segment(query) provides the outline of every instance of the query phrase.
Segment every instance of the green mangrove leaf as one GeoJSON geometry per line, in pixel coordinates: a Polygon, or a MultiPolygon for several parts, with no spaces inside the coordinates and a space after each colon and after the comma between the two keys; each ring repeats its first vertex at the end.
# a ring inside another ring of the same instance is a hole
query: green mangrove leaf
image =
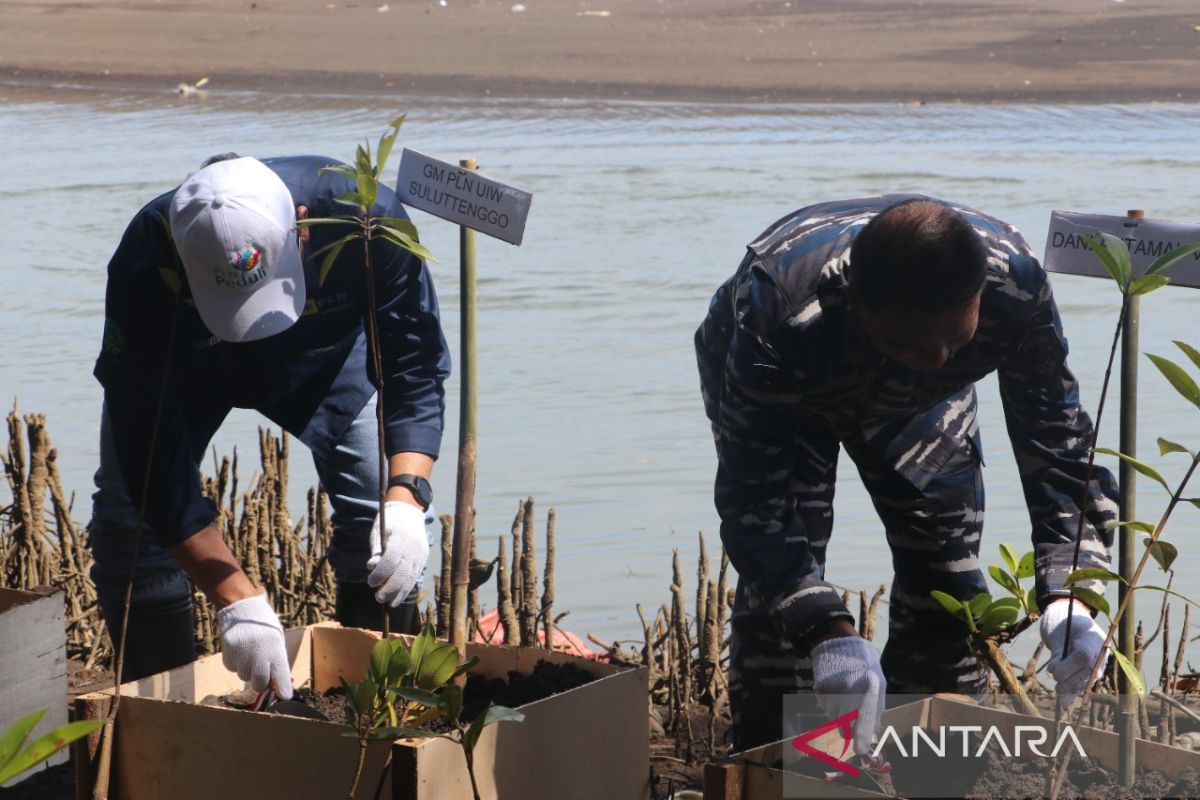
{"type": "Polygon", "coordinates": [[[1200,367],[1200,351],[1188,344],[1179,340],[1173,340],[1173,342],[1179,349],[1185,353],[1195,366],[1200,367]]]}
{"type": "Polygon", "coordinates": [[[980,593],[973,598],[967,603],[967,607],[973,617],[977,619],[981,617],[986,610],[992,605],[992,599],[990,595],[986,593],[980,593]]]}
{"type": "Polygon", "coordinates": [[[930,596],[936,601],[949,613],[955,616],[961,617],[964,607],[962,603],[947,593],[937,590],[930,591],[930,596]]]}
{"type": "Polygon", "coordinates": [[[437,647],[436,634],[431,624],[426,623],[419,634],[413,639],[410,650],[411,660],[411,670],[414,675],[419,671],[421,663],[427,653],[437,647]]]}
{"type": "Polygon", "coordinates": [[[1026,595],[1022,598],[1024,602],[1024,606],[1027,613],[1033,613],[1033,611],[1037,609],[1037,600],[1036,587],[1030,587],[1026,595]]]}
{"type": "Polygon", "coordinates": [[[987,609],[983,615],[980,624],[980,630],[984,635],[989,636],[994,634],[1014,623],[1018,619],[1019,609],[1014,607],[997,605],[987,609]]]}
{"type": "Polygon", "coordinates": [[[362,713],[357,703],[357,684],[351,684],[346,681],[344,677],[338,676],[343,689],[348,713],[348,718],[355,719],[362,713]]]}
{"type": "Polygon", "coordinates": [[[1165,480],[1158,472],[1148,465],[1138,460],[1120,452],[1109,448],[1098,447],[1093,450],[1098,453],[1115,456],[1129,464],[1136,471],[1141,474],[1154,480],[1170,493],[1171,491],[1165,480]]]}
{"type": "Polygon", "coordinates": [[[1087,567],[1078,569],[1068,575],[1065,581],[1064,585],[1069,587],[1083,581],[1098,580],[1106,582],[1110,580],[1117,580],[1125,583],[1124,579],[1118,574],[1106,569],[1098,567],[1087,567]]]}
{"type": "Polygon", "coordinates": [[[377,224],[398,230],[411,238],[415,241],[419,241],[418,230],[416,226],[411,220],[403,218],[387,217],[374,217],[373,220],[377,224]]]}
{"type": "Polygon", "coordinates": [[[1198,508],[1200,508],[1200,498],[1180,498],[1181,501],[1189,503],[1198,508]]]}
{"type": "Polygon", "coordinates": [[[1146,355],[1163,374],[1175,389],[1186,399],[1200,408],[1200,387],[1195,382],[1181,367],[1168,359],[1148,353],[1146,355]]]}
{"type": "Polygon", "coordinates": [[[1186,447],[1166,439],[1158,436],[1157,441],[1161,455],[1166,455],[1170,453],[1182,452],[1194,456],[1186,447]]]}
{"type": "Polygon", "coordinates": [[[392,120],[387,131],[381,137],[377,149],[376,159],[377,163],[376,176],[382,173],[389,157],[400,128],[405,118],[405,114],[400,116],[392,120]]]}
{"type": "Polygon", "coordinates": [[[1011,594],[1018,597],[1023,593],[1016,578],[996,565],[990,565],[988,568],[989,575],[999,584],[1011,594]]]}
{"type": "Polygon", "coordinates": [[[988,609],[1001,608],[1021,609],[1021,604],[1020,599],[1013,597],[1002,597],[994,600],[988,609]]]}
{"type": "Polygon", "coordinates": [[[1099,231],[1092,235],[1082,237],[1096,255],[1124,294],[1128,292],[1131,276],[1131,267],[1128,249],[1124,242],[1117,237],[1107,233],[1099,231]]]}
{"type": "Polygon", "coordinates": [[[479,656],[471,656],[456,667],[449,680],[451,680],[459,675],[467,672],[479,663],[479,656]]]}
{"type": "Polygon", "coordinates": [[[524,715],[516,710],[502,706],[490,705],[473,721],[463,736],[462,745],[468,752],[473,751],[479,737],[486,726],[496,722],[507,721],[519,722],[524,720],[524,715]]]}
{"type": "Polygon", "coordinates": [[[385,684],[388,674],[388,668],[392,653],[392,646],[389,639],[381,639],[373,645],[369,658],[368,669],[368,678],[377,684],[385,684]]]}
{"type": "Polygon", "coordinates": [[[0,768],[4,767],[19,751],[24,742],[46,712],[47,709],[40,709],[22,717],[0,735],[0,768]]]}
{"type": "Polygon", "coordinates": [[[1084,587],[1074,586],[1070,589],[1072,595],[1092,608],[1101,613],[1107,618],[1110,617],[1111,609],[1107,599],[1099,593],[1084,587]]]}
{"type": "Polygon", "coordinates": [[[359,191],[350,191],[335,196],[334,200],[345,205],[349,205],[362,210],[369,208],[362,195],[359,191]]]}
{"type": "Polygon", "coordinates": [[[1145,590],[1160,591],[1179,598],[1194,606],[1200,606],[1200,602],[1198,602],[1189,597],[1184,595],[1179,592],[1168,588],[1155,585],[1139,585],[1134,587],[1139,590],[1145,590]]]}
{"type": "MultiPolygon", "coordinates": [[[[84,720],[69,723],[52,730],[33,741],[21,751],[0,767],[0,784],[4,783],[24,771],[46,759],[71,743],[89,734],[103,725],[104,720],[84,720]]],[[[21,737],[23,741],[28,732],[21,737]]]]}
{"type": "Polygon", "coordinates": [[[411,657],[408,648],[402,640],[393,640],[402,646],[393,648],[388,664],[387,673],[388,684],[394,686],[400,684],[403,677],[409,673],[411,668],[411,657]]]}
{"type": "Polygon", "coordinates": [[[1028,551],[1021,557],[1016,570],[1016,577],[1019,579],[1031,578],[1035,576],[1035,556],[1033,551],[1028,551]]]}
{"type": "Polygon", "coordinates": [[[378,185],[373,168],[369,168],[366,172],[360,172],[357,176],[357,185],[358,193],[362,200],[361,208],[365,210],[371,208],[374,204],[376,198],[378,185]]]}
{"type": "Polygon", "coordinates": [[[1115,657],[1130,686],[1136,694],[1141,695],[1146,693],[1146,685],[1145,680],[1140,671],[1127,657],[1116,648],[1112,648],[1111,651],[1115,657]]]}
{"type": "Polygon", "coordinates": [[[375,708],[378,698],[379,685],[368,679],[355,685],[355,704],[362,714],[371,714],[375,708]]]}
{"type": "Polygon", "coordinates": [[[463,689],[455,684],[448,684],[442,692],[439,698],[438,709],[442,716],[456,725],[462,713],[463,703],[463,689]]]}
{"type": "MultiPolygon", "coordinates": [[[[374,740],[390,740],[406,738],[452,738],[441,733],[430,730],[405,727],[383,727],[373,730],[367,738],[374,740]]],[[[357,738],[357,734],[350,733],[345,735],[357,738]]]]}
{"type": "Polygon", "coordinates": [[[1177,548],[1173,545],[1161,539],[1154,541],[1148,539],[1143,541],[1148,548],[1151,556],[1164,572],[1169,571],[1178,554],[1177,548]]]}
{"type": "Polygon", "coordinates": [[[1115,529],[1123,527],[1127,527],[1144,532],[1148,534],[1153,534],[1155,530],[1155,526],[1151,523],[1143,521],[1111,521],[1105,524],[1105,529],[1115,529]]]}
{"type": "Polygon", "coordinates": [[[377,229],[380,231],[379,236],[401,248],[410,252],[422,259],[434,263],[440,263],[430,250],[416,240],[389,226],[377,225],[377,229]]]}
{"type": "Polygon", "coordinates": [[[458,665],[458,650],[453,645],[444,644],[427,652],[414,672],[414,681],[417,687],[427,689],[434,689],[443,685],[450,679],[458,665]]]}
{"type": "Polygon", "coordinates": [[[305,228],[319,225],[336,224],[343,225],[349,223],[361,227],[362,219],[355,215],[332,215],[332,216],[301,219],[296,220],[296,228],[305,228]]]}
{"type": "Polygon", "coordinates": [[[373,168],[368,145],[359,144],[356,148],[355,162],[356,176],[364,174],[373,174],[373,168]]]}
{"type": "Polygon", "coordinates": [[[1170,283],[1170,279],[1163,275],[1145,275],[1133,281],[1130,286],[1129,291],[1129,296],[1138,296],[1147,294],[1163,287],[1170,283]]]}
{"type": "Polygon", "coordinates": [[[354,167],[344,164],[336,164],[323,167],[318,170],[318,174],[322,175],[326,173],[332,173],[337,174],[352,180],[356,178],[357,172],[354,167]]]}
{"type": "Polygon", "coordinates": [[[1017,571],[1018,563],[1016,559],[1015,554],[1011,547],[1004,543],[999,544],[999,551],[1009,571],[1015,574],[1017,571]]]}
{"type": "Polygon", "coordinates": [[[389,691],[404,699],[418,704],[427,708],[435,708],[439,706],[440,699],[438,694],[421,689],[409,687],[398,687],[389,689],[389,691]]]}
{"type": "Polygon", "coordinates": [[[1200,243],[1190,243],[1179,245],[1155,259],[1147,269],[1144,275],[1154,275],[1168,270],[1185,257],[1200,249],[1200,243]]]}

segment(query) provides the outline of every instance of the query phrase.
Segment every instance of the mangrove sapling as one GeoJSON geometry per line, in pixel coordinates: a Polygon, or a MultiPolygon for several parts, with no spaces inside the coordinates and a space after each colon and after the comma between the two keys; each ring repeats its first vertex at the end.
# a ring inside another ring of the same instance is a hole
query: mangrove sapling
{"type": "MultiPolygon", "coordinates": [[[[309,258],[323,256],[318,279],[322,284],[345,246],[360,241],[363,251],[366,291],[369,372],[376,391],[376,406],[379,470],[379,530],[386,532],[386,498],[388,478],[388,466],[385,443],[384,379],[380,332],[378,327],[376,294],[377,280],[372,257],[372,241],[377,239],[387,242],[424,260],[436,262],[431,252],[419,243],[417,228],[410,220],[383,216],[373,213],[378,194],[380,178],[404,118],[403,114],[393,119],[379,141],[373,157],[368,142],[357,146],[354,163],[331,165],[321,169],[319,173],[329,172],[340,175],[353,182],[355,188],[333,198],[352,209],[353,213],[296,220],[299,229],[322,225],[333,225],[348,228],[350,232],[313,252],[309,258]]],[[[384,611],[382,619],[384,633],[388,630],[388,615],[384,611]]]]}
{"type": "Polygon", "coordinates": [[[972,651],[994,674],[1005,692],[1009,694],[1022,712],[1034,716],[1041,716],[1017,677],[1002,647],[1013,640],[1037,619],[1038,613],[1034,588],[1025,589],[1021,584],[1022,579],[1034,577],[1034,552],[1028,551],[1018,561],[1012,548],[1002,543],[999,549],[1007,570],[997,565],[988,566],[989,575],[1012,596],[994,598],[989,593],[980,593],[965,603],[942,591],[934,590],[931,595],[947,612],[964,622],[969,632],[968,642],[972,651]]]}
{"type": "MultiPolygon", "coordinates": [[[[1122,306],[1115,330],[1099,406],[1083,492],[1085,501],[1090,488],[1093,458],[1096,452],[1114,453],[1138,472],[1153,478],[1157,473],[1131,456],[1095,447],[1118,341],[1132,299],[1166,286],[1170,279],[1164,274],[1182,259],[1200,250],[1200,243],[1181,245],[1156,258],[1138,278],[1133,277],[1129,251],[1124,241],[1110,234],[1100,232],[1084,239],[1122,292],[1122,306]]],[[[1116,627],[1126,612],[1135,585],[1150,556],[1168,569],[1174,548],[1167,543],[1158,544],[1162,528],[1178,500],[1196,465],[1194,457],[1192,465],[1157,526],[1152,526],[1146,549],[1130,581],[1130,589],[1122,598],[1096,662],[1092,668],[1092,675],[1099,668],[1112,641],[1116,627]]],[[[1200,391],[1184,370],[1168,360],[1155,356],[1148,356],[1178,391],[1195,404],[1200,405],[1200,391]]],[[[1072,603],[1077,599],[1090,603],[1078,581],[1104,579],[1098,573],[1108,572],[1097,568],[1078,569],[1083,517],[1081,512],[1077,531],[1071,575],[1068,580],[1072,603]]],[[[1125,655],[1114,650],[1114,655],[1130,686],[1144,695],[1145,682],[1136,666],[1125,655]]],[[[1050,798],[1056,798],[1066,774],[1070,756],[1069,751],[1060,761],[1050,779],[1050,798]]],[[[1075,718],[1076,725],[1082,720],[1091,691],[1089,684],[1084,691],[1075,718]]],[[[1161,454],[1190,451],[1166,440],[1159,439],[1161,454]]],[[[1146,532],[1146,524],[1121,521],[1113,527],[1127,527],[1146,532]]],[[[1187,345],[1175,342],[1195,364],[1200,365],[1194,350],[1187,345]]],[[[1072,615],[1068,613],[1063,657],[1069,647],[1072,615]]],[[[1092,592],[1090,599],[1107,606],[1103,598],[1092,592]]],[[[1122,737],[1132,736],[1131,730],[1121,730],[1122,737]]],[[[1166,488],[1166,483],[1158,475],[1157,481],[1166,488]]]]}
{"type": "Polygon", "coordinates": [[[46,712],[46,709],[39,709],[19,719],[0,735],[0,786],[19,774],[42,762],[58,751],[75,741],[86,736],[104,725],[104,720],[84,720],[69,723],[51,730],[22,747],[28,737],[46,712]]]}
{"type": "Polygon", "coordinates": [[[445,738],[459,743],[463,749],[474,797],[480,799],[474,769],[474,749],[485,726],[502,721],[523,721],[524,715],[513,709],[490,703],[469,725],[461,722],[464,698],[464,689],[452,681],[479,663],[475,655],[460,664],[455,645],[436,640],[433,627],[427,624],[409,648],[402,639],[383,639],[374,646],[366,680],[358,684],[344,684],[347,700],[347,714],[357,721],[356,731],[360,744],[358,764],[349,797],[353,798],[369,741],[405,738],[445,738]],[[456,737],[420,727],[440,716],[453,727],[456,737]]]}
{"type": "Polygon", "coordinates": [[[437,641],[433,626],[427,623],[410,644],[403,639],[382,638],[372,647],[365,680],[351,684],[342,679],[347,717],[356,730],[349,735],[359,739],[358,759],[347,800],[353,800],[360,779],[368,745],[371,740],[401,738],[410,734],[395,731],[418,729],[448,709],[441,692],[457,698],[457,707],[461,713],[461,689],[451,682],[479,662],[474,656],[460,663],[457,649],[452,645],[437,641]]]}

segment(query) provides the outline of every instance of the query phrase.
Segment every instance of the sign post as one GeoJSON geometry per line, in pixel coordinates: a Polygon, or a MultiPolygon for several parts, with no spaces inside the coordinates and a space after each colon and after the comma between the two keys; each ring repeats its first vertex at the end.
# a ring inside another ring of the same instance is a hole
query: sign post
{"type": "Polygon", "coordinates": [[[466,613],[469,584],[469,548],[474,528],[477,452],[476,239],[476,230],[515,245],[521,244],[532,197],[531,193],[478,174],[475,158],[464,158],[456,165],[438,160],[405,147],[402,152],[396,188],[397,195],[403,203],[460,225],[460,372],[461,376],[459,448],[452,555],[451,641],[463,654],[468,637],[466,613]]]}
{"type": "MultiPolygon", "coordinates": [[[[1133,275],[1141,275],[1153,260],[1177,247],[1200,239],[1200,225],[1145,219],[1143,210],[1129,210],[1125,218],[1052,211],[1044,264],[1048,271],[1098,277],[1109,277],[1085,240],[1097,231],[1109,233],[1123,240],[1129,248],[1133,275]]],[[[1132,295],[1125,299],[1122,323],[1119,451],[1136,459],[1138,360],[1140,318],[1140,296],[1132,295]]],[[[1130,663],[1135,663],[1136,620],[1130,586],[1136,558],[1136,530],[1128,525],[1120,527],[1118,553],[1118,573],[1123,580],[1118,587],[1119,603],[1128,603],[1126,612],[1119,622],[1117,647],[1130,663]]],[[[1118,778],[1124,786],[1133,786],[1136,769],[1135,751],[1139,701],[1123,672],[1118,673],[1120,704],[1117,729],[1120,736],[1118,778]]],[[[1119,468],[1120,495],[1118,516],[1121,521],[1136,521],[1136,470],[1122,458],[1119,468]]],[[[1171,274],[1172,285],[1200,288],[1200,259],[1192,258],[1177,264],[1171,274]]]]}

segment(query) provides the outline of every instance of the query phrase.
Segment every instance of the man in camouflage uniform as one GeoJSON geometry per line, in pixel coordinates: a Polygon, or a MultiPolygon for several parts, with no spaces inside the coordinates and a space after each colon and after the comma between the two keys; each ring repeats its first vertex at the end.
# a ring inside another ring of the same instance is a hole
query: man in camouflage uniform
{"type": "MultiPolygon", "coordinates": [[[[964,633],[929,596],[936,588],[964,601],[987,589],[978,560],[984,505],[975,382],[995,370],[1030,515],[1043,638],[1057,646],[1051,668],[1062,694],[1080,692],[1104,638],[1085,607],[1062,600],[1073,555],[1093,426],[1079,402],[1077,382],[1065,364],[1067,346],[1046,274],[1017,230],[987,215],[926,198],[892,195],[810,205],[777,222],[752,243],[738,271],[718,289],[695,337],[705,410],[713,426],[719,461],[715,490],[723,542],[739,575],[732,625],[731,692],[735,750],[781,738],[782,695],[806,689],[841,701],[823,707],[861,710],[855,750],[868,752],[886,688],[893,692],[980,691],[986,677],[967,649],[964,633]],[[883,523],[895,570],[890,599],[889,637],[881,659],[856,633],[838,590],[823,581],[839,445],[852,457],[883,523]],[[1060,659],[1069,608],[1075,616],[1069,659],[1060,659]]],[[[1097,466],[1089,492],[1078,567],[1108,567],[1112,535],[1104,525],[1115,518],[1116,485],[1110,473],[1097,466]]]]}

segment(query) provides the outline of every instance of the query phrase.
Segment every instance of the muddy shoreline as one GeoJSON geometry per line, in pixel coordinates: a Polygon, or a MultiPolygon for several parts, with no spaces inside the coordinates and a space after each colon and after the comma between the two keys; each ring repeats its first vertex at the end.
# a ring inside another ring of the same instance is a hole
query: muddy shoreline
{"type": "Polygon", "coordinates": [[[0,60],[0,84],[55,93],[65,85],[111,91],[168,91],[207,76],[210,92],[254,91],[272,95],[426,96],[738,102],[844,102],[1087,103],[1199,102],[1200,18],[1190,0],[1152,0],[1135,4],[1066,0],[1054,3],[992,2],[985,4],[880,0],[686,0],[593,0],[515,4],[506,0],[397,0],[393,2],[127,0],[121,4],[31,0],[0,5],[0,27],[8,35],[0,60]]]}

